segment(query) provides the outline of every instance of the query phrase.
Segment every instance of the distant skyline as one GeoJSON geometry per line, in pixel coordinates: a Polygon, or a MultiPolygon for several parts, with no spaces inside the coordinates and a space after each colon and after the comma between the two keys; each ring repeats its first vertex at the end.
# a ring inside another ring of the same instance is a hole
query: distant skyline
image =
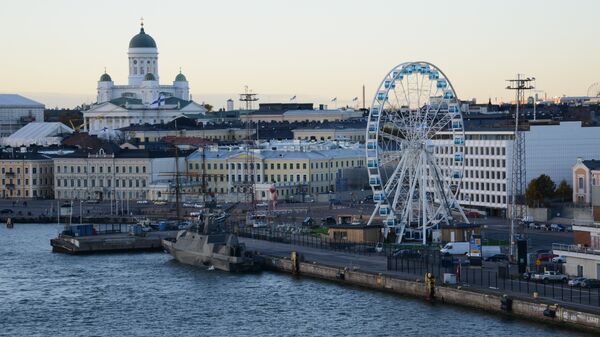
{"type": "Polygon", "coordinates": [[[376,87],[389,69],[401,62],[422,60],[434,63],[447,74],[461,99],[476,98],[479,102],[512,100],[512,93],[505,90],[506,80],[520,73],[537,78],[537,87],[550,97],[565,95],[585,95],[589,85],[600,80],[598,64],[600,49],[594,29],[600,2],[596,1],[459,1],[322,1],[308,0],[300,2],[267,0],[245,1],[91,1],[24,1],[6,2],[0,14],[0,28],[3,32],[0,74],[0,92],[21,94],[44,103],[48,107],[70,107],[95,101],[97,80],[106,68],[117,85],[127,82],[127,44],[139,30],[140,17],[144,17],[145,29],[157,42],[159,53],[159,72],[162,83],[171,83],[181,67],[189,81],[193,100],[224,108],[227,97],[236,100],[246,84],[260,95],[260,102],[288,101],[291,96],[297,95],[296,102],[336,105],[329,100],[336,96],[338,106],[362,104],[362,84],[366,86],[366,106],[370,105],[376,87]]]}

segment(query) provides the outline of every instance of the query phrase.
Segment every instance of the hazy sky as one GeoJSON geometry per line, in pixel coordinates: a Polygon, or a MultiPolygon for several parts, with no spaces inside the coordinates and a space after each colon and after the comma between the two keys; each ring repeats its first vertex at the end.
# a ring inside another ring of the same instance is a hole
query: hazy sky
{"type": "Polygon", "coordinates": [[[292,1],[279,0],[227,1],[122,1],[61,1],[3,0],[0,15],[1,46],[0,53],[0,92],[24,94],[50,106],[71,106],[95,100],[97,81],[105,66],[116,84],[127,84],[127,50],[129,39],[139,31],[139,17],[144,16],[146,32],[158,42],[161,83],[171,83],[180,66],[189,81],[194,100],[203,101],[221,107],[227,97],[236,97],[246,84],[260,94],[261,102],[286,100],[293,95],[298,95],[298,102],[326,103],[331,97],[338,97],[339,105],[349,103],[354,96],[361,96],[362,84],[366,85],[368,103],[384,74],[397,63],[415,60],[430,61],[442,69],[451,80],[461,99],[476,97],[480,101],[510,99],[504,80],[512,77],[518,72],[537,77],[537,87],[551,96],[585,94],[589,85],[600,80],[600,45],[596,31],[600,1],[507,1],[440,1],[314,0],[292,1]]]}

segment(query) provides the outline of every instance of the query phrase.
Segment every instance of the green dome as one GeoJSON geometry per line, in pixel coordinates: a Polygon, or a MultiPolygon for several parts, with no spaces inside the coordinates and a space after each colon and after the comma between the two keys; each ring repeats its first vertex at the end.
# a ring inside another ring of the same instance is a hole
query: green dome
{"type": "Polygon", "coordinates": [[[175,81],[187,81],[186,76],[181,73],[180,73],[176,76],[175,81]]]}
{"type": "Polygon", "coordinates": [[[157,48],[157,46],[154,40],[150,35],[146,34],[143,27],[140,29],[140,33],[136,35],[131,39],[129,44],[129,48],[157,48]]]}
{"type": "Polygon", "coordinates": [[[109,74],[105,73],[103,74],[102,74],[99,81],[102,82],[108,82],[112,81],[112,80],[109,74]]]}
{"type": "Polygon", "coordinates": [[[156,80],[154,75],[151,73],[147,73],[144,78],[145,81],[154,81],[156,80]]]}

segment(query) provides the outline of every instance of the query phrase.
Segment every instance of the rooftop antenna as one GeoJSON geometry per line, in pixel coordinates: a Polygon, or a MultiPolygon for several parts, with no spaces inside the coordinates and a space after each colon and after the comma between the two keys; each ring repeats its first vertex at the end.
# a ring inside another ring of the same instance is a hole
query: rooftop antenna
{"type": "Polygon", "coordinates": [[[507,80],[508,84],[506,89],[516,91],[515,127],[513,144],[512,163],[512,170],[511,211],[510,234],[510,255],[514,261],[516,254],[516,225],[517,221],[525,219],[527,211],[524,198],[526,174],[525,135],[519,127],[520,105],[525,99],[525,91],[535,89],[533,84],[535,77],[526,77],[522,74],[517,74],[517,78],[507,80]]]}
{"type": "Polygon", "coordinates": [[[250,150],[253,143],[251,132],[253,131],[252,124],[250,117],[250,112],[253,108],[252,103],[258,101],[257,94],[252,92],[246,84],[244,93],[240,94],[240,101],[245,102],[246,118],[246,144],[245,159],[242,178],[243,178],[240,183],[240,187],[245,196],[245,202],[250,202],[250,207],[254,212],[256,207],[254,187],[256,170],[255,172],[254,152],[250,150]]]}

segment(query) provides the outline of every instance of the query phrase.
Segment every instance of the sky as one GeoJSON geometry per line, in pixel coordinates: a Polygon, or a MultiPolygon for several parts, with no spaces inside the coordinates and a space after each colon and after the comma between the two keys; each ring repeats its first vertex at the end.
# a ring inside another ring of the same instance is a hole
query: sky
{"type": "Polygon", "coordinates": [[[95,101],[97,82],[105,67],[116,84],[127,84],[127,51],[129,40],[139,32],[140,17],[144,18],[145,31],[158,42],[160,83],[170,84],[181,68],[189,81],[193,100],[224,108],[226,98],[237,98],[246,85],[259,95],[260,102],[284,102],[296,94],[297,101],[335,105],[330,100],[337,96],[337,106],[354,105],[352,98],[361,96],[365,84],[368,107],[383,76],[397,64],[409,61],[428,61],[436,65],[447,75],[461,99],[475,98],[481,102],[509,101],[513,94],[505,89],[505,81],[519,73],[535,77],[540,96],[585,95],[589,86],[600,79],[600,44],[597,40],[596,24],[600,1],[506,0],[501,1],[367,0],[362,1],[314,0],[293,1],[283,0],[156,1],[68,0],[39,1],[29,0],[1,0],[0,27],[2,34],[0,54],[0,93],[18,93],[39,101],[49,107],[71,107],[95,101]]]}

